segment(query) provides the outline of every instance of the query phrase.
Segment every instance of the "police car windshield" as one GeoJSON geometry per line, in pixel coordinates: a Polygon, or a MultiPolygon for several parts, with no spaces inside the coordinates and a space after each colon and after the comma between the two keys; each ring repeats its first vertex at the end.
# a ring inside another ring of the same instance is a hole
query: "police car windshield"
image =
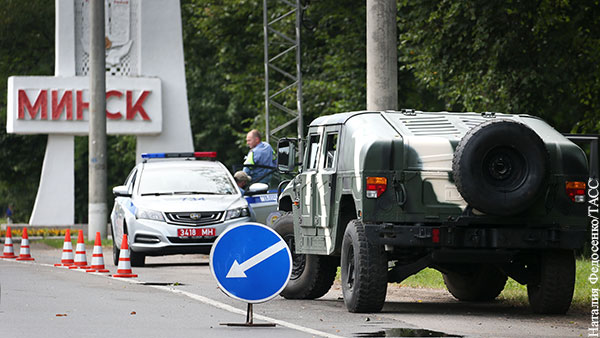
{"type": "Polygon", "coordinates": [[[158,168],[146,167],[142,172],[139,187],[139,194],[143,196],[151,195],[190,194],[230,195],[236,192],[235,188],[232,184],[225,171],[217,167],[184,167],[158,168]]]}

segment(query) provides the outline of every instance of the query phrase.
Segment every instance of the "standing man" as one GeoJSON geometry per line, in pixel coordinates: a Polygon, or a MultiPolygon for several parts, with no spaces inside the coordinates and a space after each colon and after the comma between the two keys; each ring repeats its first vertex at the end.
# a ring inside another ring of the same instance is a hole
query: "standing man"
{"type": "Polygon", "coordinates": [[[8,225],[11,225],[13,223],[12,220],[13,213],[12,209],[12,205],[10,203],[7,207],[6,212],[6,220],[8,225]]]}
{"type": "Polygon", "coordinates": [[[261,135],[259,131],[253,128],[246,136],[246,142],[250,149],[245,159],[243,171],[254,179],[254,182],[257,182],[269,184],[273,171],[276,167],[276,153],[268,143],[261,141],[261,135]]]}

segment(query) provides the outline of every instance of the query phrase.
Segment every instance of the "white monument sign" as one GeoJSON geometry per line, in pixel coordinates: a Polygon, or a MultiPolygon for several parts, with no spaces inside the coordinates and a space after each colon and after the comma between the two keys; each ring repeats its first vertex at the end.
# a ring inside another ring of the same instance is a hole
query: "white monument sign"
{"type": "MultiPolygon", "coordinates": [[[[139,162],[141,152],[194,151],[189,118],[185,77],[180,6],[179,1],[143,0],[105,0],[105,14],[107,85],[106,97],[107,130],[108,134],[128,134],[137,135],[136,157],[139,162]]],[[[7,132],[22,134],[48,134],[48,140],[37,197],[29,223],[33,225],[72,225],[74,221],[74,135],[84,135],[88,133],[89,123],[89,25],[87,0],[56,0],[56,64],[54,77],[42,76],[9,77],[8,85],[7,132]]]]}

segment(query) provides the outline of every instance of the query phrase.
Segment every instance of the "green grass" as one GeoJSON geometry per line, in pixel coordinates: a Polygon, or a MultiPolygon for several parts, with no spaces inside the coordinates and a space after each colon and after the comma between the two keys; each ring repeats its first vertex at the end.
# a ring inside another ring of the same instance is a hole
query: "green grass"
{"type": "MultiPolygon", "coordinates": [[[[63,248],[64,240],[64,239],[45,238],[39,240],[31,241],[34,242],[43,243],[51,247],[56,248],[63,248]]],[[[111,239],[104,239],[106,240],[102,240],[102,246],[105,247],[112,247],[113,243],[111,239]]],[[[94,245],[94,241],[85,240],[85,244],[88,246],[92,246],[94,245]]],[[[72,244],[75,248],[77,241],[72,239],[72,244]]]]}
{"type": "MultiPolygon", "coordinates": [[[[581,311],[587,311],[591,303],[591,292],[592,286],[588,279],[591,269],[591,261],[577,258],[576,265],[576,278],[575,287],[571,309],[581,311]]],[[[433,269],[427,268],[405,280],[399,285],[420,288],[445,289],[445,287],[441,273],[433,269]]],[[[509,278],[503,290],[498,299],[513,305],[528,305],[528,299],[526,286],[520,284],[511,278],[509,278]]]]}
{"type": "Polygon", "coordinates": [[[400,285],[405,286],[420,288],[445,289],[445,286],[440,272],[434,269],[427,268],[416,274],[409,277],[400,283],[400,285]]]}
{"type": "MultiPolygon", "coordinates": [[[[588,279],[591,269],[591,264],[590,260],[584,259],[577,259],[576,264],[576,278],[575,287],[572,304],[570,310],[580,312],[588,312],[591,302],[591,290],[593,286],[588,279]]],[[[442,275],[438,270],[427,268],[403,281],[398,285],[418,288],[441,289],[446,289],[442,275]]],[[[525,306],[529,305],[526,286],[520,284],[509,277],[504,289],[498,298],[499,300],[515,306],[525,306]]],[[[340,268],[338,268],[336,279],[340,280],[340,268]]]]}

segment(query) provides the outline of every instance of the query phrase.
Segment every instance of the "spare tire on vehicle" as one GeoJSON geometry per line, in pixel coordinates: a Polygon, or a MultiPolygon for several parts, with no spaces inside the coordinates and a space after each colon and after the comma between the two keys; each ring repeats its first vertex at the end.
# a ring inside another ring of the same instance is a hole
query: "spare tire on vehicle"
{"type": "Polygon", "coordinates": [[[486,214],[506,216],[522,213],[530,207],[545,189],[548,167],[548,153],[543,141],[534,131],[524,124],[511,120],[491,120],[477,126],[466,133],[459,143],[454,153],[453,164],[453,175],[457,189],[468,204],[473,208],[486,214]]]}

